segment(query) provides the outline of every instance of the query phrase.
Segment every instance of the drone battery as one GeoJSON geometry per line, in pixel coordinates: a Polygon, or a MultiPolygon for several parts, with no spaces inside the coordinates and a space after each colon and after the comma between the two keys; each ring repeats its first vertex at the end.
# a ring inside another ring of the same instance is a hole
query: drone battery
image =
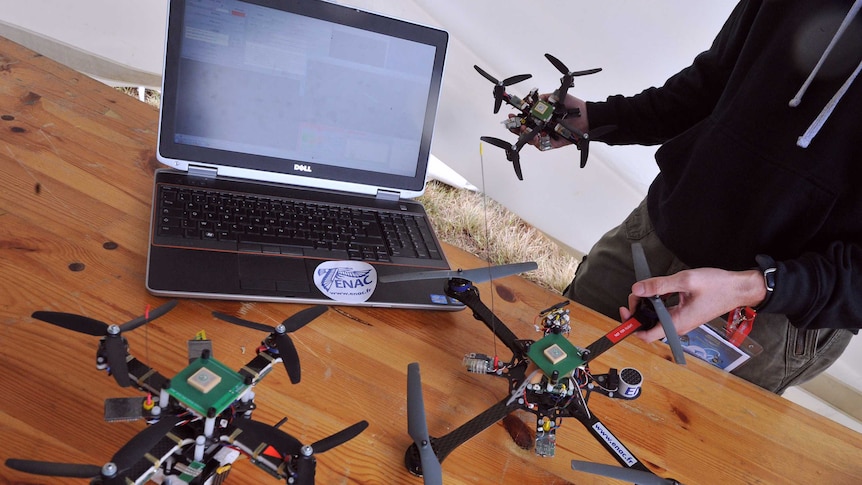
{"type": "Polygon", "coordinates": [[[110,398],[105,400],[104,407],[104,418],[107,422],[130,421],[141,419],[144,417],[143,405],[145,397],[130,397],[128,398],[110,398]]]}

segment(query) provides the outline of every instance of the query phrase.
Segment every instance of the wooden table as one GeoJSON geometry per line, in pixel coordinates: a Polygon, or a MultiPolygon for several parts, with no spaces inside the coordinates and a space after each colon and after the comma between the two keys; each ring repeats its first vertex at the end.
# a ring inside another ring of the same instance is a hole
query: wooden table
{"type": "MultiPolygon", "coordinates": [[[[111,378],[93,368],[97,339],[33,320],[30,316],[36,309],[70,312],[120,324],[166,301],[146,293],[144,279],[157,127],[157,110],[39,55],[0,38],[0,403],[0,462],[10,457],[102,465],[145,424],[140,422],[105,423],[102,416],[104,398],[139,395],[135,390],[118,388],[111,378]]],[[[406,432],[406,367],[415,360],[421,364],[430,433],[441,436],[501,399],[506,393],[505,380],[466,372],[461,362],[465,352],[511,355],[469,311],[451,313],[335,307],[293,335],[302,363],[303,381],[292,386],[284,372],[274,372],[258,386],[256,419],[273,423],[287,416],[283,430],[308,444],[365,418],[371,426],[355,439],[318,457],[317,483],[420,484],[403,466],[403,453],[411,441],[406,432]]],[[[592,362],[593,372],[604,373],[609,368],[637,367],[646,377],[642,397],[633,401],[610,400],[595,394],[590,409],[654,472],[691,484],[776,483],[860,483],[862,479],[862,436],[692,358],[686,368],[672,364],[667,347],[629,339],[592,362]]],[[[213,341],[215,357],[235,369],[246,363],[263,335],[212,318],[215,310],[274,325],[304,306],[183,299],[173,312],[127,335],[132,353],[170,377],[186,365],[186,342],[202,329],[213,341]]],[[[442,464],[446,483],[608,483],[570,470],[571,458],[615,463],[577,421],[570,420],[558,431],[556,458],[542,458],[516,447],[500,424],[494,425],[452,453],[442,464]]],[[[538,339],[533,323],[537,311],[562,299],[518,277],[479,285],[483,298],[520,338],[538,339]]],[[[573,343],[584,347],[615,326],[615,322],[572,304],[573,343]]],[[[277,483],[247,461],[242,461],[227,480],[232,484],[277,483]]],[[[1,468],[5,483],[67,483],[1,468]]],[[[476,268],[484,263],[454,247],[446,247],[453,267],[476,268]]]]}

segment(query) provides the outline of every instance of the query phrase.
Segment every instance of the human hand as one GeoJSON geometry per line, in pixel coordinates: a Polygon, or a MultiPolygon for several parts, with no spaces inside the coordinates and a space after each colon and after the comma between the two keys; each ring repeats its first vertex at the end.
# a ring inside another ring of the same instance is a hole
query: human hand
{"type": "MultiPolygon", "coordinates": [[[[678,294],[679,303],[668,309],[678,334],[683,335],[697,327],[736,308],[746,306],[755,306],[762,302],[766,295],[766,288],[761,272],[757,270],[729,271],[713,268],[699,268],[683,271],[672,275],[645,279],[634,284],[629,299],[629,307],[620,307],[620,315],[623,321],[631,317],[638,300],[656,295],[678,294]]],[[[635,333],[645,342],[651,342],[663,338],[665,334],[660,324],[651,329],[635,333]]]]}

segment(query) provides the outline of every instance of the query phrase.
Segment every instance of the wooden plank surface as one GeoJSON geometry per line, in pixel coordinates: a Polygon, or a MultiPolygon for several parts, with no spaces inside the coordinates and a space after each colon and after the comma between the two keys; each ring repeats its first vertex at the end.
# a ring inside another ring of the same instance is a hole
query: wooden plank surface
{"type": "MultiPolygon", "coordinates": [[[[31,319],[33,310],[74,312],[112,323],[124,322],[167,300],[150,295],[143,289],[157,129],[157,110],[5,40],[0,40],[0,369],[0,459],[21,458],[102,464],[145,424],[103,422],[103,399],[139,395],[135,390],[118,388],[110,377],[94,369],[97,338],[78,334],[31,319]]],[[[468,310],[456,313],[335,307],[292,335],[302,363],[302,382],[294,386],[279,368],[257,386],[255,419],[273,423],[287,416],[283,430],[309,444],[364,418],[371,426],[355,439],[318,457],[317,483],[420,484],[403,466],[403,453],[411,442],[406,432],[406,369],[409,362],[421,363],[430,434],[441,436],[500,400],[508,392],[503,379],[467,373],[461,359],[468,352],[511,355],[468,310]]],[[[642,398],[628,402],[593,396],[589,408],[653,471],[688,484],[783,483],[860,483],[862,479],[862,436],[692,358],[686,368],[673,364],[666,346],[628,339],[591,363],[595,374],[611,368],[637,367],[645,376],[642,398]]],[[[213,309],[272,326],[306,306],[187,299],[167,315],[127,335],[132,354],[169,377],[186,366],[186,341],[203,329],[213,341],[215,358],[237,369],[247,362],[264,335],[212,318],[213,309]]],[[[571,470],[570,459],[615,463],[577,421],[567,419],[557,434],[556,458],[542,458],[516,447],[499,422],[452,453],[442,464],[446,484],[609,483],[571,470]]],[[[484,300],[520,338],[538,339],[533,323],[538,311],[562,300],[518,276],[478,285],[484,300]]],[[[584,347],[615,326],[615,322],[573,304],[571,342],[584,347]]],[[[227,482],[233,484],[277,483],[246,460],[237,465],[227,482]]],[[[0,468],[0,483],[83,483],[79,480],[45,479],[0,468]]],[[[453,267],[469,268],[484,265],[480,260],[448,245],[446,249],[453,267]]],[[[518,414],[532,425],[533,415],[518,414]]]]}

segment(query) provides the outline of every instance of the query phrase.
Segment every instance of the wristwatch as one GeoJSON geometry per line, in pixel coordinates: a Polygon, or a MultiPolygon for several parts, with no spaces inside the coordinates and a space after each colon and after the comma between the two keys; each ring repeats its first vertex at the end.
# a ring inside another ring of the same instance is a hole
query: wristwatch
{"type": "Polygon", "coordinates": [[[757,255],[755,259],[762,273],[766,290],[766,295],[764,299],[754,310],[758,310],[767,305],[776,287],[776,274],[777,270],[776,263],[773,258],[767,255],[757,255]]]}

